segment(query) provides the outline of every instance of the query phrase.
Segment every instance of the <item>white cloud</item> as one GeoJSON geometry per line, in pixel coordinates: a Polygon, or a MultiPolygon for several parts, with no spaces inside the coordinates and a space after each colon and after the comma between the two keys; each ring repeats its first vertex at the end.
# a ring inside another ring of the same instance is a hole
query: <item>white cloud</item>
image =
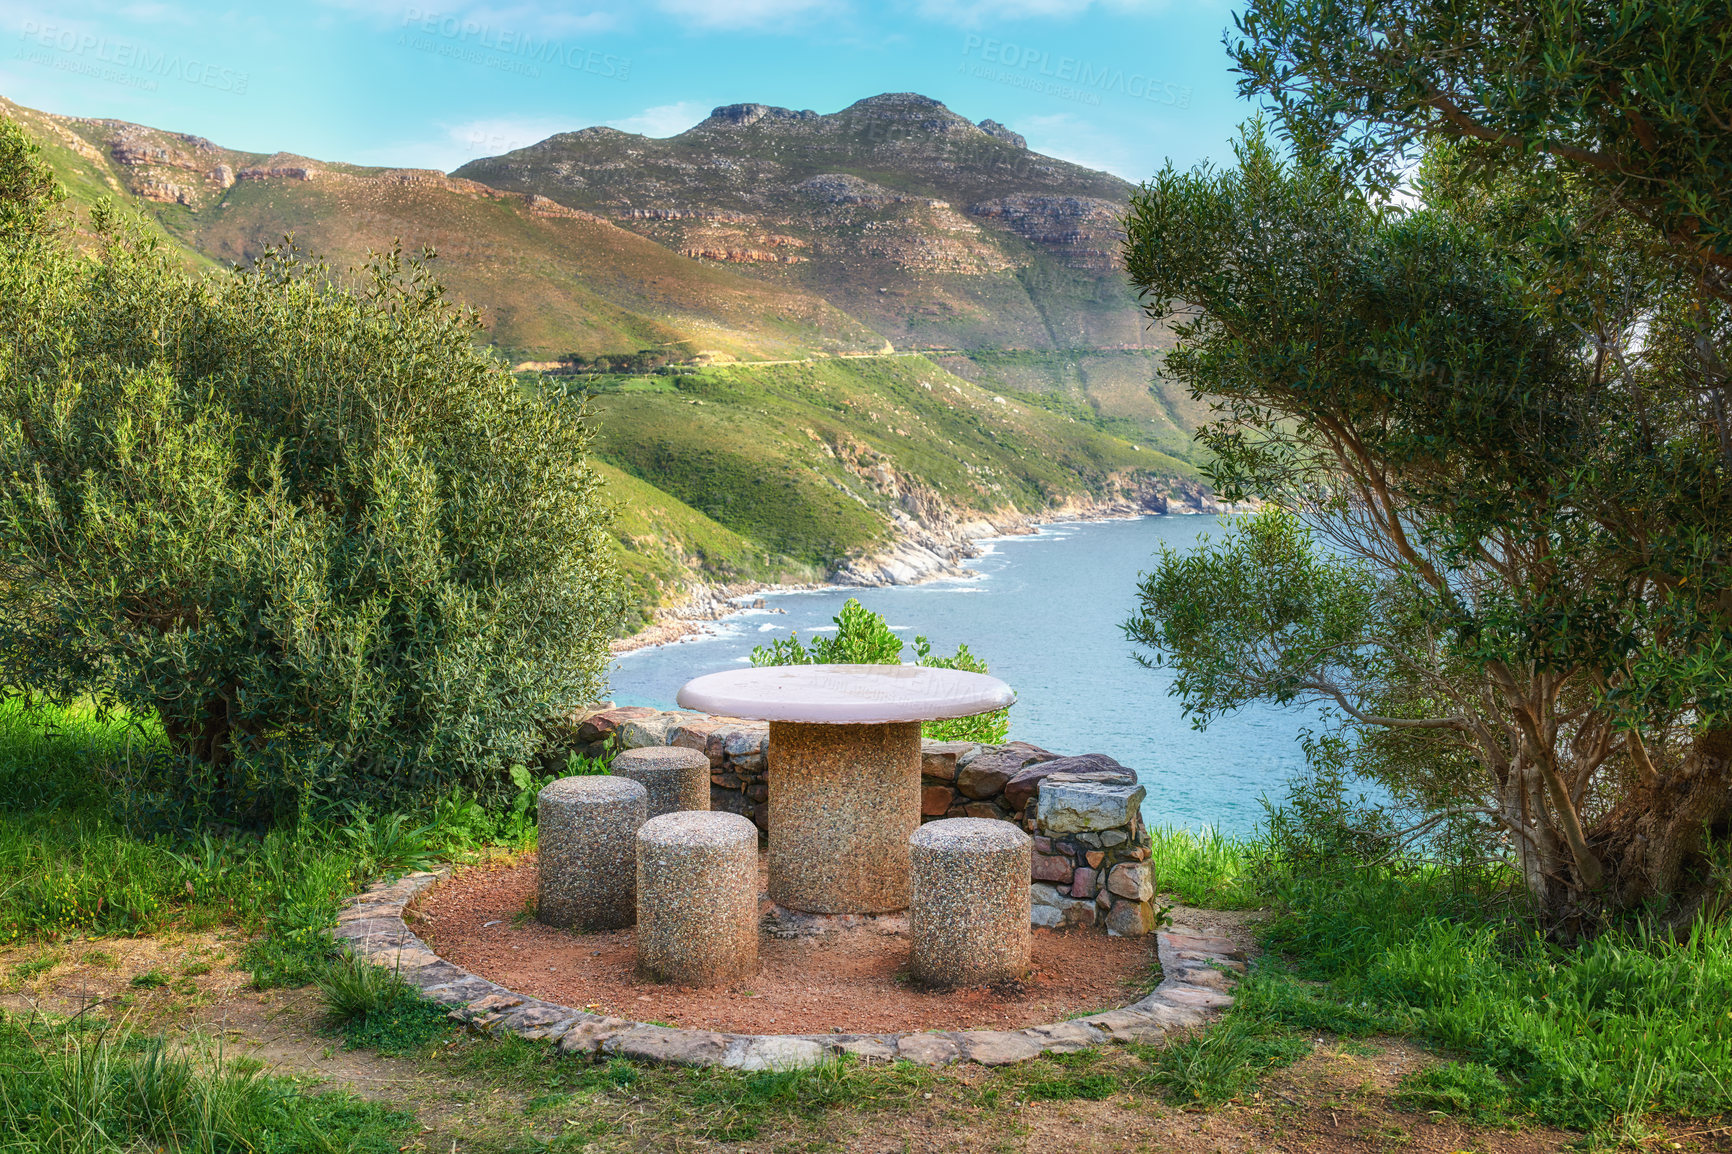
{"type": "Polygon", "coordinates": [[[448,172],[470,161],[519,149],[576,126],[568,122],[539,118],[490,118],[436,126],[441,134],[430,139],[412,140],[384,144],[347,159],[360,164],[436,169],[448,172]]]}
{"type": "Polygon", "coordinates": [[[665,12],[698,28],[716,30],[791,31],[796,26],[805,26],[815,17],[839,13],[844,5],[838,0],[658,0],[658,7],[665,12]]]}
{"type": "Polygon", "coordinates": [[[684,131],[704,119],[708,114],[708,108],[696,101],[682,101],[677,103],[650,107],[634,115],[607,121],[608,126],[624,131],[652,137],[668,137],[684,131]]]}

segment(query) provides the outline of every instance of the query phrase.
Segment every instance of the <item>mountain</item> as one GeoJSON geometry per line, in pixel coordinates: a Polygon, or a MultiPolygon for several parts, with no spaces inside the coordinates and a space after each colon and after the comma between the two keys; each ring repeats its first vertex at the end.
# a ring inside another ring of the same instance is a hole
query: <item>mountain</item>
{"type": "Polygon", "coordinates": [[[342,272],[399,240],[409,252],[428,246],[438,252],[436,271],[453,298],[479,309],[494,343],[512,357],[606,353],[667,346],[688,356],[704,351],[757,359],[885,349],[883,337],[811,292],[738,275],[730,268],[693,260],[590,213],[532,195],[508,192],[431,170],[375,168],[224,148],[202,138],[117,121],[53,116],[0,100],[0,111],[30,129],[76,199],[116,196],[143,209],[165,234],[196,259],[220,266],[249,261],[286,236],[342,272]]]}
{"type": "Polygon", "coordinates": [[[1029,151],[1022,138],[989,120],[977,125],[928,97],[905,93],[871,97],[830,115],[750,104],[724,106],[679,136],[658,140],[601,127],[560,134],[529,147],[467,164],[454,173],[494,188],[544,196],[590,212],[708,265],[736,266],[761,281],[813,292],[863,321],[899,347],[1049,349],[1146,346],[1143,322],[1118,267],[1119,225],[1133,186],[1113,176],[1029,151]]]}
{"type": "Polygon", "coordinates": [[[235,150],[189,135],[112,120],[63,117],[0,102],[38,141],[81,212],[105,197],[133,207],[191,267],[215,269],[250,260],[286,235],[341,275],[394,243],[437,250],[434,269],[454,299],[479,309],[490,343],[514,364],[658,349],[682,364],[650,376],[522,377],[527,387],[589,390],[606,488],[617,507],[616,538],[644,617],[709,587],[833,578],[867,584],[913,580],[953,567],[974,536],[1066,512],[1211,507],[1190,437],[1200,407],[1157,377],[1165,333],[1147,331],[1117,265],[1118,220],[1132,188],[1121,179],[1028,151],[1024,140],[991,120],[974,124],[924,96],[890,93],[828,115],[748,104],[724,106],[691,130],[664,141],[593,127],[443,174],[235,150]]]}

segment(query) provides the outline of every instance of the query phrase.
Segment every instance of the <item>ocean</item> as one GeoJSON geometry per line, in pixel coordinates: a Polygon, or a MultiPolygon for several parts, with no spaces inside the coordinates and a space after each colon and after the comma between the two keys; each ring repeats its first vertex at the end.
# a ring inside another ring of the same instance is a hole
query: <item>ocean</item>
{"type": "Polygon", "coordinates": [[[751,649],[796,630],[803,638],[827,629],[847,598],[857,597],[911,642],[916,633],[930,637],[936,652],[950,653],[962,641],[1020,694],[1011,714],[1011,735],[1061,754],[1104,753],[1137,771],[1148,792],[1143,811],[1149,823],[1244,834],[1264,817],[1260,798],[1281,799],[1288,779],[1304,765],[1298,737],[1318,720],[1314,708],[1253,706],[1196,730],[1168,691],[1174,675],[1139,664],[1122,627],[1136,609],[1139,576],[1151,567],[1159,547],[1190,548],[1203,535],[1221,535],[1224,517],[1167,515],[1125,520],[1054,524],[1033,535],[991,539],[971,564],[976,577],[889,588],[835,588],[768,595],[763,610],[749,610],[715,624],[712,633],[616,657],[610,674],[610,695],[617,703],[672,708],[679,685],[698,675],[749,663],[751,649]]]}

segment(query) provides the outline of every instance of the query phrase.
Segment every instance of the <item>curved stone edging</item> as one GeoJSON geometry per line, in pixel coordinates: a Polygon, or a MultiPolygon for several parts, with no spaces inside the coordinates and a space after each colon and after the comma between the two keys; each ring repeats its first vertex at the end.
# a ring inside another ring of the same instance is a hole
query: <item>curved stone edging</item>
{"type": "Polygon", "coordinates": [[[1164,978],[1152,993],[1121,1009],[1014,1031],[969,1030],[892,1034],[746,1035],[665,1027],[599,1015],[521,995],[440,958],[403,920],[404,909],[416,896],[451,875],[450,866],[368,886],[341,911],[333,936],[359,958],[394,970],[429,999],[452,1008],[452,1017],[483,1030],[554,1043],[564,1052],[749,1070],[803,1068],[839,1052],[879,1060],[906,1060],[929,1066],[967,1060],[992,1067],[1032,1059],[1043,1053],[1066,1053],[1110,1042],[1161,1043],[1168,1030],[1204,1026],[1232,1001],[1231,982],[1245,965],[1227,940],[1178,929],[1157,931],[1157,949],[1164,978]]]}

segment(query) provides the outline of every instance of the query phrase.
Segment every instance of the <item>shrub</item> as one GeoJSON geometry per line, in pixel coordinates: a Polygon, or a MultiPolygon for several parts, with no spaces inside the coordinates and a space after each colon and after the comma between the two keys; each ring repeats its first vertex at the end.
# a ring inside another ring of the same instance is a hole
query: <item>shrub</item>
{"type": "MultiPolygon", "coordinates": [[[[838,627],[836,637],[815,636],[807,646],[801,643],[797,633],[773,641],[769,647],[755,647],[751,656],[752,664],[759,667],[801,664],[899,664],[905,643],[889,627],[882,616],[867,609],[856,599],[850,598],[833,620],[838,627]]],[[[976,741],[993,745],[1007,741],[1009,729],[1008,708],[967,717],[924,722],[922,736],[941,741],[976,741]]],[[[934,655],[927,637],[917,636],[914,642],[916,665],[947,668],[986,674],[988,666],[961,644],[952,656],[934,655]]]]}
{"type": "MultiPolygon", "coordinates": [[[[583,409],[558,391],[525,389],[474,344],[476,318],[449,305],[424,263],[393,250],[376,258],[348,288],[286,246],[231,274],[193,277],[110,210],[93,214],[94,250],[82,255],[43,212],[0,212],[0,679],[63,701],[85,694],[161,722],[162,744],[122,763],[115,793],[133,798],[140,821],[175,827],[214,816],[255,826],[297,812],[310,797],[387,809],[431,801],[459,786],[490,800],[509,793],[504,770],[534,755],[538,721],[596,698],[621,604],[583,409]]],[[[13,127],[0,124],[0,194],[41,198],[39,182],[9,174],[35,163],[13,127]]]]}

